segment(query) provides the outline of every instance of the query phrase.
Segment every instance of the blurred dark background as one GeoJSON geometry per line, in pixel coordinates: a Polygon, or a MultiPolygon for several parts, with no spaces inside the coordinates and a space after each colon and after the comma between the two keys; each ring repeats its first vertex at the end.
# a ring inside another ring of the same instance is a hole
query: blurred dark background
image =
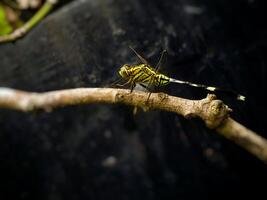
{"type": "MultiPolygon", "coordinates": [[[[187,120],[172,113],[154,111],[145,113],[141,112],[136,116],[132,116],[132,108],[118,105],[90,105],[61,108],[49,113],[38,112],[24,113],[2,109],[0,111],[0,199],[7,199],[116,199],[215,199],[256,197],[265,193],[267,176],[267,166],[238,146],[210,130],[198,119],[187,120]]],[[[233,97],[222,94],[217,95],[234,110],[232,117],[249,128],[267,138],[265,114],[266,66],[267,34],[265,1],[255,0],[169,0],[165,1],[155,0],[78,0],[74,1],[62,1],[51,14],[25,37],[17,42],[0,45],[0,86],[39,92],[59,89],[81,87],[101,87],[116,81],[118,68],[125,63],[134,63],[139,61],[127,46],[131,45],[155,65],[163,48],[169,52],[160,71],[175,78],[225,88],[233,89],[247,96],[247,103],[237,102],[233,97]]],[[[192,99],[199,99],[206,96],[206,91],[179,85],[171,85],[161,90],[170,94],[192,99]]]]}

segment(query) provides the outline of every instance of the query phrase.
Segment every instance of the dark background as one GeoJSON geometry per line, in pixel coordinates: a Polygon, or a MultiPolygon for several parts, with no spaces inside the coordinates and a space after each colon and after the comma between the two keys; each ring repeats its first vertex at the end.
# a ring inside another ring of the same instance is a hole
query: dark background
{"type": "MultiPolygon", "coordinates": [[[[241,198],[252,196],[256,198],[266,190],[267,166],[241,148],[210,130],[198,119],[187,120],[172,113],[154,111],[145,113],[141,112],[136,116],[132,116],[132,108],[118,105],[85,105],[58,109],[50,113],[37,112],[31,113],[23,113],[2,109],[0,111],[0,199],[7,199],[167,199],[223,199],[232,197],[241,198]]],[[[167,49],[168,53],[161,71],[175,78],[225,88],[233,89],[247,96],[247,103],[237,102],[233,97],[222,94],[217,95],[234,110],[231,117],[266,138],[265,102],[266,78],[267,15],[264,0],[237,0],[233,1],[219,0],[170,0],[166,1],[118,0],[79,0],[75,1],[62,1],[55,11],[29,33],[26,37],[14,43],[0,44],[0,86],[40,92],[59,89],[81,87],[101,87],[116,81],[118,68],[125,63],[134,63],[139,61],[127,46],[132,45],[154,65],[157,61],[162,49],[167,49]]],[[[206,96],[206,91],[174,84],[162,89],[164,92],[186,98],[199,99],[206,96]]]]}

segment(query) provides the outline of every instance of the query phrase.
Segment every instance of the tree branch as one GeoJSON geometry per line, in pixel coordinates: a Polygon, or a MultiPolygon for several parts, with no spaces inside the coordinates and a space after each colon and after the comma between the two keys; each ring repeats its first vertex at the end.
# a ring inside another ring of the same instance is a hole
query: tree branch
{"type": "Polygon", "coordinates": [[[210,94],[205,98],[201,100],[190,100],[172,96],[162,93],[152,93],[148,101],[147,100],[147,92],[135,91],[130,94],[130,90],[109,88],[82,88],[61,90],[42,93],[36,93],[26,92],[8,88],[0,88],[0,108],[12,109],[25,112],[36,110],[52,111],[54,108],[74,105],[99,103],[104,104],[122,104],[140,107],[145,110],[158,109],[170,112],[174,112],[187,118],[198,117],[204,121],[208,128],[216,130],[216,132],[239,145],[267,164],[267,140],[230,118],[229,114],[232,110],[220,100],[217,100],[215,95],[210,94]]]}
{"type": "Polygon", "coordinates": [[[53,8],[54,6],[57,2],[57,0],[46,0],[46,1],[44,4],[31,19],[27,22],[21,27],[15,30],[10,34],[8,35],[0,36],[0,43],[9,42],[14,41],[22,37],[26,34],[43,19],[53,8]]]}

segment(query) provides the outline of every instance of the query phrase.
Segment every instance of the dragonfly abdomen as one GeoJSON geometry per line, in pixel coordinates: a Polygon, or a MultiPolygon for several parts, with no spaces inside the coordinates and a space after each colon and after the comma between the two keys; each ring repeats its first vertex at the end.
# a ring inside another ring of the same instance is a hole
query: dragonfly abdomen
{"type": "Polygon", "coordinates": [[[169,84],[170,82],[170,78],[162,74],[158,73],[157,73],[154,78],[154,83],[155,81],[154,85],[160,86],[164,86],[169,84]]]}

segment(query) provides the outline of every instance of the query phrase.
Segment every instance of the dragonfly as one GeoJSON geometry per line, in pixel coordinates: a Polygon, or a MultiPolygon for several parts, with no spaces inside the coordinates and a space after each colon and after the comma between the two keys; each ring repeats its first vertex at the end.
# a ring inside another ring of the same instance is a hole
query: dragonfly
{"type": "MultiPolygon", "coordinates": [[[[164,55],[166,52],[166,50],[163,50],[160,57],[159,61],[156,66],[155,68],[148,64],[147,60],[140,55],[135,49],[130,46],[129,48],[133,51],[140,60],[142,62],[139,64],[132,65],[128,64],[124,64],[124,65],[120,67],[119,72],[118,72],[122,79],[126,81],[125,83],[121,85],[117,84],[119,86],[124,86],[130,84],[131,88],[131,93],[137,84],[139,84],[149,90],[150,86],[165,86],[171,83],[176,83],[204,89],[211,92],[220,91],[229,93],[235,96],[236,99],[240,101],[245,101],[246,97],[231,90],[228,90],[206,85],[193,83],[192,82],[175,79],[163,74],[158,72],[164,55]]],[[[148,100],[151,94],[151,92],[150,92],[147,100],[148,100]]]]}

